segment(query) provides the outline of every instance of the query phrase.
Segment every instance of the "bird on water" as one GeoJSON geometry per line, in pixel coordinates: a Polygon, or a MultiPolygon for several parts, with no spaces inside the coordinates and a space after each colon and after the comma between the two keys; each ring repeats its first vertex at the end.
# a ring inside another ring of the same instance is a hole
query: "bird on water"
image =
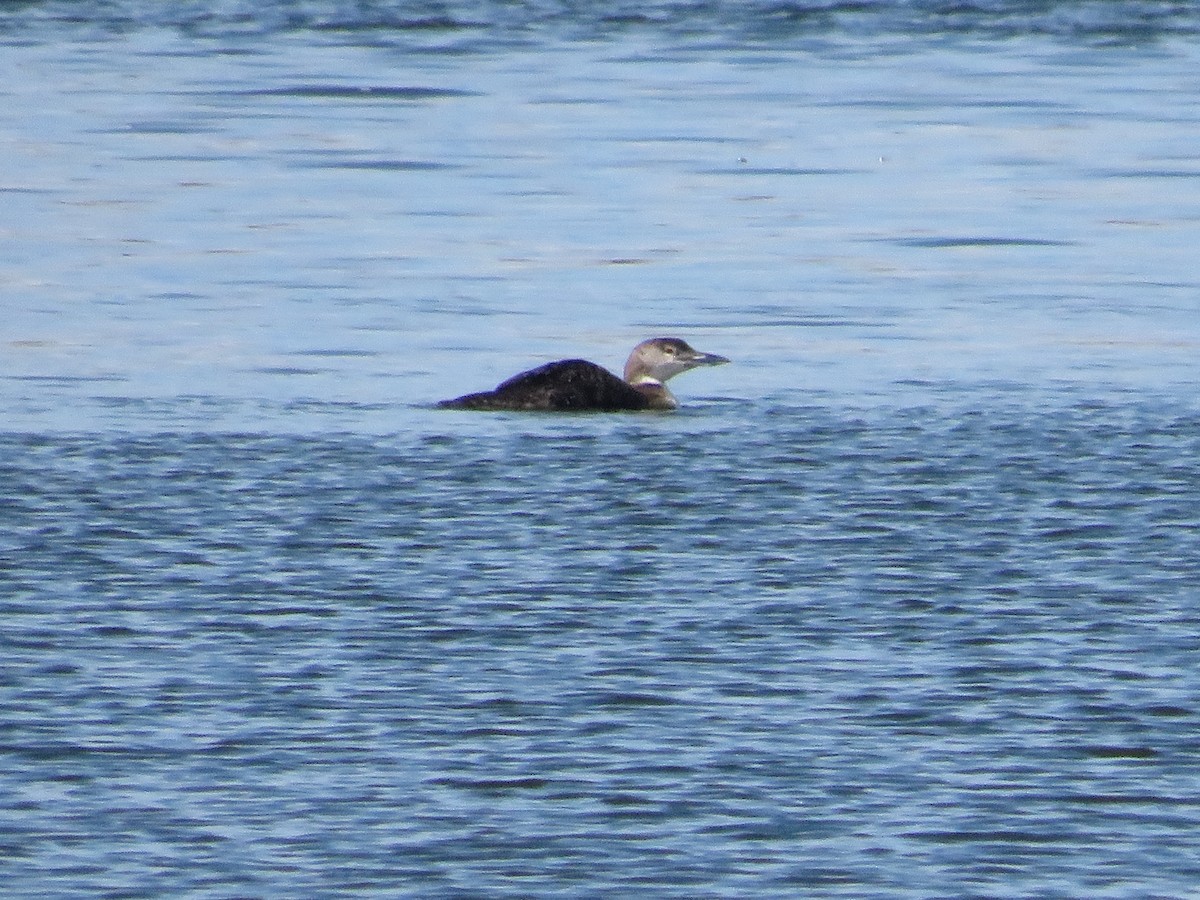
{"type": "Polygon", "coordinates": [[[716,354],[699,352],[679,338],[653,338],[636,345],[626,363],[623,380],[595,363],[578,359],[551,362],[509,378],[491,391],[475,393],[439,402],[438,407],[454,409],[525,411],[589,411],[674,410],[679,404],[665,385],[666,380],[694,368],[729,363],[728,359],[716,354]]]}

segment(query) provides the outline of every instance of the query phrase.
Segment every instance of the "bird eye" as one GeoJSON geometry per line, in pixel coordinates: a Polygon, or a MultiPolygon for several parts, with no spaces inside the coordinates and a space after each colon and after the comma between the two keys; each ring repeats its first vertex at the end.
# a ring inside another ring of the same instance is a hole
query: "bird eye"
{"type": "Polygon", "coordinates": [[[663,348],[663,351],[666,355],[671,356],[675,355],[677,351],[675,347],[668,345],[663,348]]]}

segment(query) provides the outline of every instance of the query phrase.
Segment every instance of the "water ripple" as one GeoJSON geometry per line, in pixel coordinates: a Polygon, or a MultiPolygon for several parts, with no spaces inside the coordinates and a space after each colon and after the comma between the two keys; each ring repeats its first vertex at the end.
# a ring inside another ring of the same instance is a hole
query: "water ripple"
{"type": "Polygon", "coordinates": [[[407,883],[639,890],[678,896],[698,890],[926,896],[941,883],[971,884],[984,894],[1042,882],[1087,885],[1098,867],[1111,879],[1179,886],[1195,877],[1189,849],[1200,818],[1191,748],[1200,717],[1195,671],[1194,580],[1185,561],[1197,558],[1200,419],[1096,404],[1042,410],[1011,403],[979,414],[879,411],[854,420],[807,406],[708,432],[703,457],[689,453],[673,433],[632,419],[567,429],[541,419],[507,432],[382,438],[172,434],[127,437],[3,436],[5,582],[2,760],[13,791],[0,807],[17,882],[112,889],[128,875],[155,883],[187,856],[190,890],[217,879],[246,891],[257,876],[314,890],[407,883]],[[57,857],[59,842],[95,833],[103,821],[107,850],[57,857]],[[924,860],[945,877],[903,875],[883,859],[924,860]],[[197,846],[221,847],[209,860],[193,857],[197,846]]]}

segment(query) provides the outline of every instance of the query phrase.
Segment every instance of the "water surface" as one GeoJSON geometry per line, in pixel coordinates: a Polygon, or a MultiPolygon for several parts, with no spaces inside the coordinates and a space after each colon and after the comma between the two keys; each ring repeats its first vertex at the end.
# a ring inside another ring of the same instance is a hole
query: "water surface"
{"type": "Polygon", "coordinates": [[[1196,578],[1200,493],[1196,13],[1189,6],[1146,3],[485,4],[157,4],[10,3],[0,14],[0,277],[7,311],[0,337],[0,779],[0,873],[13,896],[499,896],[1190,897],[1200,882],[1196,578]],[[618,369],[634,342],[673,333],[736,362],[679,378],[677,415],[533,416],[443,412],[431,405],[552,358],[581,355],[618,369]]]}

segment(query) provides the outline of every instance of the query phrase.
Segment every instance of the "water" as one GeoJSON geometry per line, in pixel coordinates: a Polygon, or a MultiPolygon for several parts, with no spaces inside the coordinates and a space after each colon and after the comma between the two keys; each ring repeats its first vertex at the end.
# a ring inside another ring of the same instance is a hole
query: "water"
{"type": "Polygon", "coordinates": [[[1191,5],[1141,2],[681,4],[129,3],[15,3],[0,8],[0,276],[5,314],[0,330],[0,872],[7,896],[416,896],[1195,897],[1200,891],[1196,562],[1200,558],[1199,245],[1198,13],[1191,5]],[[680,377],[676,415],[537,416],[446,413],[430,406],[551,358],[581,355],[617,368],[638,339],[675,333],[736,363],[680,377]]]}

